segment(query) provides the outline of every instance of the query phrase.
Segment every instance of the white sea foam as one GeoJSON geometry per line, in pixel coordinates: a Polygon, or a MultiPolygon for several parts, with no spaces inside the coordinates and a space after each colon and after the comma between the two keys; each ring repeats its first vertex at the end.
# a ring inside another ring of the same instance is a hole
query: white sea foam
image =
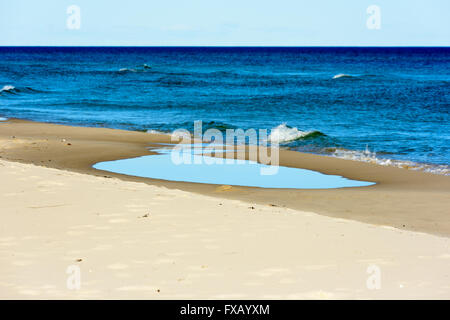
{"type": "Polygon", "coordinates": [[[5,85],[0,91],[1,92],[7,91],[11,91],[15,89],[15,87],[11,85],[5,85]]]}
{"type": "Polygon", "coordinates": [[[171,133],[164,132],[156,130],[150,129],[146,131],[147,133],[154,134],[166,135],[170,135],[171,133]]]}
{"type": "Polygon", "coordinates": [[[334,75],[332,79],[337,79],[347,77],[352,77],[351,75],[347,74],[341,74],[343,73],[335,75],[334,75]]]}
{"type": "Polygon", "coordinates": [[[332,154],[332,156],[339,158],[350,160],[366,162],[384,166],[391,166],[405,169],[421,171],[444,175],[450,175],[450,166],[444,165],[437,165],[418,163],[410,161],[404,160],[399,160],[383,158],[377,157],[376,152],[372,152],[367,148],[363,151],[357,151],[341,149],[336,149],[332,154]]]}
{"type": "Polygon", "coordinates": [[[315,132],[313,131],[302,131],[295,127],[289,127],[284,123],[272,129],[268,139],[269,142],[276,143],[282,143],[296,140],[302,138],[303,138],[315,132]]]}
{"type": "Polygon", "coordinates": [[[119,72],[138,72],[134,69],[128,68],[123,68],[119,69],[119,72]]]}
{"type": "Polygon", "coordinates": [[[0,121],[7,121],[8,119],[9,118],[1,117],[0,116],[0,121]]]}

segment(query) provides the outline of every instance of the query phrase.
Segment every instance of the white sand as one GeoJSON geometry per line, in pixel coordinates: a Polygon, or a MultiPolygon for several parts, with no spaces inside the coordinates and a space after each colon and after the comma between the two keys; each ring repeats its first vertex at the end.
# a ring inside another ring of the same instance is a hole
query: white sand
{"type": "Polygon", "coordinates": [[[2,223],[0,228],[0,298],[57,298],[68,299],[91,298],[195,299],[199,298],[274,299],[328,298],[450,298],[450,242],[448,238],[343,220],[283,208],[257,205],[209,197],[137,183],[97,177],[0,160],[0,211],[2,223]],[[67,288],[67,267],[79,266],[81,273],[81,288],[73,291],[67,288]],[[369,276],[366,269],[373,264],[381,270],[380,289],[368,289],[366,283],[369,276]]]}

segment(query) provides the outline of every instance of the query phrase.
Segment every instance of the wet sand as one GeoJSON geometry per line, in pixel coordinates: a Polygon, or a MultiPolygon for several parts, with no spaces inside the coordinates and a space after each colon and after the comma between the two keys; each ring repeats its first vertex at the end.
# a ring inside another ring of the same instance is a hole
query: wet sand
{"type": "Polygon", "coordinates": [[[100,176],[114,177],[127,181],[134,181],[221,198],[247,201],[245,202],[309,211],[329,216],[354,220],[371,224],[391,226],[396,228],[446,236],[450,236],[450,177],[422,172],[290,151],[280,150],[280,165],[309,169],[328,174],[340,175],[351,179],[376,182],[376,185],[367,187],[317,190],[269,189],[174,182],[127,176],[93,169],[92,165],[98,162],[134,157],[151,154],[147,148],[158,143],[171,143],[169,136],[122,130],[68,126],[34,122],[16,119],[11,119],[0,124],[0,157],[8,160],[100,176]]]}

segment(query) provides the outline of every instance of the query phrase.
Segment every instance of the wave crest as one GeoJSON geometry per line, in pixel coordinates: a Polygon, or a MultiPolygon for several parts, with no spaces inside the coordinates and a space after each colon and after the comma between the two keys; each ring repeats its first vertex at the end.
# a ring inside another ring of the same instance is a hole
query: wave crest
{"type": "Polygon", "coordinates": [[[350,78],[354,77],[352,75],[340,73],[341,74],[337,74],[332,77],[332,79],[346,78],[350,78]]]}
{"type": "Polygon", "coordinates": [[[132,72],[134,73],[139,72],[144,72],[148,71],[153,68],[149,65],[145,64],[138,66],[134,68],[121,68],[117,71],[120,73],[125,73],[132,72]]]}
{"type": "Polygon", "coordinates": [[[18,88],[12,85],[4,85],[2,89],[0,89],[0,94],[4,94],[2,93],[9,94],[28,93],[38,93],[43,91],[36,90],[30,87],[22,87],[18,88]]]}
{"type": "Polygon", "coordinates": [[[269,142],[276,143],[283,143],[295,141],[301,139],[309,138],[317,136],[323,136],[324,134],[319,131],[302,131],[295,127],[289,127],[284,123],[272,129],[268,139],[269,142]]]}
{"type": "Polygon", "coordinates": [[[134,69],[130,68],[122,68],[117,71],[121,73],[132,72],[138,72],[134,69]]]}
{"type": "Polygon", "coordinates": [[[0,88],[0,93],[3,92],[12,92],[17,89],[14,86],[10,85],[5,85],[1,90],[0,88]]]}

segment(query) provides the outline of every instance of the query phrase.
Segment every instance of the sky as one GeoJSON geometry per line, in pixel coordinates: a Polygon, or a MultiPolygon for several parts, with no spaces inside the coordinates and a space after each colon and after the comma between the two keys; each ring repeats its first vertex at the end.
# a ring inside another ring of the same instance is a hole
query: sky
{"type": "Polygon", "coordinates": [[[450,0],[308,0],[150,0],[0,0],[0,27],[2,31],[0,46],[51,46],[450,46],[450,0]],[[367,8],[374,5],[378,11],[367,12],[367,8]],[[75,5],[78,10],[66,12],[71,5],[75,5]]]}

